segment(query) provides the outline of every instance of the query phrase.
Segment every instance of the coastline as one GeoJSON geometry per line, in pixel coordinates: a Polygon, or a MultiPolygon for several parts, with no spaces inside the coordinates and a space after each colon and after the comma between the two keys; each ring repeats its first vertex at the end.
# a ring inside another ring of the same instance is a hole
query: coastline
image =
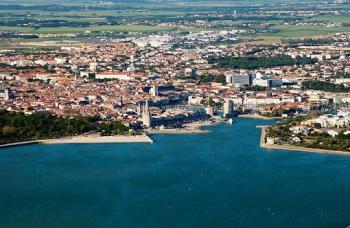
{"type": "Polygon", "coordinates": [[[147,131],[147,133],[142,135],[127,135],[105,136],[101,136],[97,134],[89,135],[84,135],[74,136],[62,138],[50,139],[36,140],[12,143],[4,144],[0,145],[0,149],[3,148],[22,146],[36,144],[92,144],[115,143],[154,143],[154,140],[147,134],[202,134],[209,133],[209,130],[203,130],[202,127],[208,126],[212,126],[221,122],[212,123],[211,121],[200,121],[202,122],[197,122],[185,124],[183,128],[152,130],[147,131]]]}
{"type": "Polygon", "coordinates": [[[210,133],[210,130],[203,130],[202,127],[208,126],[212,126],[216,124],[217,123],[213,123],[210,121],[202,121],[200,122],[195,122],[187,124],[184,125],[184,128],[176,128],[168,129],[148,130],[147,133],[150,134],[201,134],[210,133]]]}
{"type": "Polygon", "coordinates": [[[266,132],[265,130],[267,126],[257,126],[257,128],[261,128],[260,147],[268,149],[279,150],[284,150],[300,152],[307,152],[325,154],[329,154],[346,156],[350,156],[350,152],[343,151],[329,150],[324,149],[310,148],[298,146],[291,145],[289,144],[279,145],[273,144],[275,145],[266,144],[265,142],[265,138],[266,132]]]}
{"type": "Polygon", "coordinates": [[[152,138],[145,134],[143,135],[128,135],[106,136],[92,135],[80,136],[76,136],[63,138],[53,139],[37,140],[20,142],[4,144],[0,145],[0,149],[3,148],[15,147],[28,145],[39,144],[92,144],[115,143],[152,143],[154,142],[152,138]]]}
{"type": "Polygon", "coordinates": [[[2,148],[15,147],[28,145],[39,144],[39,142],[35,140],[31,141],[27,141],[19,142],[12,143],[2,144],[0,145],[0,149],[2,148]]]}
{"type": "Polygon", "coordinates": [[[144,135],[128,135],[106,136],[93,135],[83,136],[77,136],[65,138],[56,139],[40,140],[37,141],[41,144],[90,144],[111,143],[151,143],[155,142],[148,136],[144,134],[144,135]]]}
{"type": "Polygon", "coordinates": [[[242,114],[237,116],[239,117],[237,118],[250,118],[255,119],[270,120],[277,120],[282,118],[280,117],[266,117],[261,115],[255,114],[242,114]]]}

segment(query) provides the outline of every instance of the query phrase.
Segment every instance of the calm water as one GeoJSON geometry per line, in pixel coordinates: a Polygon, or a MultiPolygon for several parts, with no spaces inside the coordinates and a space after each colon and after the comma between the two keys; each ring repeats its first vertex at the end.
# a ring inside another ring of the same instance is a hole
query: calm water
{"type": "Polygon", "coordinates": [[[297,152],[271,151],[259,148],[260,130],[255,128],[256,125],[269,123],[261,120],[240,119],[232,126],[222,125],[211,128],[212,133],[203,135],[172,135],[154,136],[156,144],[48,145],[37,145],[5,149],[0,150],[0,227],[239,227],[344,227],[350,224],[350,157],[297,152]]]}

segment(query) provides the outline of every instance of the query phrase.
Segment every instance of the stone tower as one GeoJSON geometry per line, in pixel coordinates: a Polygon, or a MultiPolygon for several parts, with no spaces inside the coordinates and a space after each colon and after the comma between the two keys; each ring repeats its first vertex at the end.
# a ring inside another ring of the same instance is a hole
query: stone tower
{"type": "Polygon", "coordinates": [[[149,109],[148,101],[147,100],[143,108],[142,117],[143,125],[148,128],[151,127],[151,119],[149,109]]]}

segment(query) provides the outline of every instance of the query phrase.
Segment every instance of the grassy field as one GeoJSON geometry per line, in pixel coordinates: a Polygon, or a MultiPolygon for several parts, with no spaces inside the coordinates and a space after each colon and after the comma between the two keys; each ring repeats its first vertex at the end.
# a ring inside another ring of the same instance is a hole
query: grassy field
{"type": "MultiPolygon", "coordinates": [[[[272,11],[285,9],[289,10],[290,5],[286,4],[282,5],[274,3],[283,2],[291,3],[290,1],[284,0],[229,0],[219,1],[209,0],[168,2],[129,3],[120,1],[79,0],[75,1],[67,0],[22,0],[0,0],[0,6],[4,6],[17,4],[28,8],[23,9],[3,10],[0,9],[0,20],[6,21],[26,19],[43,21],[46,20],[60,20],[68,22],[86,23],[90,23],[90,26],[84,27],[48,27],[42,26],[38,28],[34,28],[34,26],[18,26],[12,27],[0,26],[0,31],[16,31],[21,33],[52,34],[77,33],[110,31],[119,32],[140,32],[144,33],[170,31],[174,29],[167,27],[161,27],[149,25],[127,25],[134,22],[145,21],[155,21],[166,18],[174,18],[186,16],[186,19],[190,19],[194,15],[208,12],[213,13],[221,12],[230,13],[237,9],[250,10],[257,10],[265,7],[272,11]],[[55,5],[69,7],[66,10],[44,10],[39,7],[32,9],[31,6],[57,6],[55,5]],[[111,21],[110,17],[114,17],[114,24],[124,24],[122,25],[109,25],[111,21]],[[82,10],[71,10],[70,7],[80,7],[82,10]],[[97,10],[92,10],[87,7],[95,7],[97,10]]],[[[240,27],[246,23],[257,23],[249,29],[263,30],[264,34],[257,36],[246,36],[246,38],[260,39],[256,42],[279,42],[283,39],[315,36],[328,34],[338,32],[350,32],[350,27],[339,27],[329,28],[319,25],[309,25],[305,26],[289,25],[284,25],[284,20],[290,20],[292,16],[283,16],[283,14],[276,19],[266,19],[252,20],[247,19],[229,20],[219,18],[212,20],[218,24],[218,26],[210,29],[216,30],[240,27]],[[272,25],[267,28],[263,28],[258,24],[264,22],[272,25]]],[[[350,16],[321,15],[323,16],[309,17],[302,18],[307,22],[331,22],[350,23],[350,16]]],[[[193,28],[188,30],[195,32],[208,29],[202,28],[193,28]]],[[[298,3],[297,7],[300,7],[300,3],[305,3],[301,0],[292,1],[293,4],[298,3]]],[[[350,8],[350,4],[344,5],[344,9],[350,8]]],[[[315,2],[322,2],[317,0],[311,0],[315,2]]],[[[151,24],[149,22],[140,24],[151,24]]]]}
{"type": "Polygon", "coordinates": [[[0,27],[0,31],[14,31],[22,33],[28,33],[33,34],[31,33],[40,34],[56,34],[73,33],[96,32],[106,31],[123,32],[156,32],[169,31],[173,28],[142,25],[117,25],[115,26],[101,26],[79,27],[58,27],[52,28],[54,27],[36,29],[27,27],[0,27]]]}
{"type": "Polygon", "coordinates": [[[350,23],[350,16],[345,16],[345,15],[340,16],[334,15],[322,15],[320,16],[314,17],[310,20],[313,21],[318,21],[327,22],[336,23],[334,22],[343,23],[350,23]]]}
{"type": "Polygon", "coordinates": [[[331,27],[331,28],[323,26],[313,25],[281,25],[273,27],[276,31],[276,33],[267,34],[269,35],[282,38],[305,37],[323,35],[340,32],[349,32],[350,28],[348,27],[331,27]]]}
{"type": "Polygon", "coordinates": [[[243,36],[244,38],[251,39],[258,39],[258,41],[248,42],[258,44],[271,43],[276,43],[280,42],[284,39],[299,38],[312,37],[322,35],[326,35],[335,33],[340,32],[350,32],[350,27],[340,27],[328,28],[323,26],[311,25],[300,26],[294,25],[278,25],[274,26],[272,31],[256,36],[243,36]]]}

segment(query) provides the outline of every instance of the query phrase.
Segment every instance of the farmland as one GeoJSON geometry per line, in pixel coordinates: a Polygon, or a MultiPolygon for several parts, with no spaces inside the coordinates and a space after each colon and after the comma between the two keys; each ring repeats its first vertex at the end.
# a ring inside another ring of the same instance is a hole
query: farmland
{"type": "Polygon", "coordinates": [[[336,5],[323,5],[317,1],[303,5],[302,1],[295,1],[291,4],[281,1],[274,0],[264,1],[205,1],[163,2],[156,3],[143,1],[135,3],[126,1],[118,2],[99,2],[87,0],[67,1],[52,0],[49,5],[45,0],[6,0],[0,2],[0,31],[16,32],[22,34],[53,35],[76,34],[92,34],[97,35],[102,32],[123,33],[153,34],[174,31],[184,31],[197,32],[207,30],[221,30],[244,29],[249,33],[241,36],[245,39],[262,42],[278,42],[293,37],[305,37],[350,31],[350,22],[348,12],[350,4],[336,5]],[[286,13],[293,10],[298,11],[300,7],[314,8],[314,13],[310,15],[286,13]],[[195,25],[199,21],[207,21],[207,24],[195,25]],[[334,10],[338,11],[337,15],[333,14],[334,10]],[[323,10],[322,15],[316,12],[323,10]],[[329,13],[325,13],[328,9],[329,13]],[[328,25],[332,23],[336,25],[328,25]]]}

